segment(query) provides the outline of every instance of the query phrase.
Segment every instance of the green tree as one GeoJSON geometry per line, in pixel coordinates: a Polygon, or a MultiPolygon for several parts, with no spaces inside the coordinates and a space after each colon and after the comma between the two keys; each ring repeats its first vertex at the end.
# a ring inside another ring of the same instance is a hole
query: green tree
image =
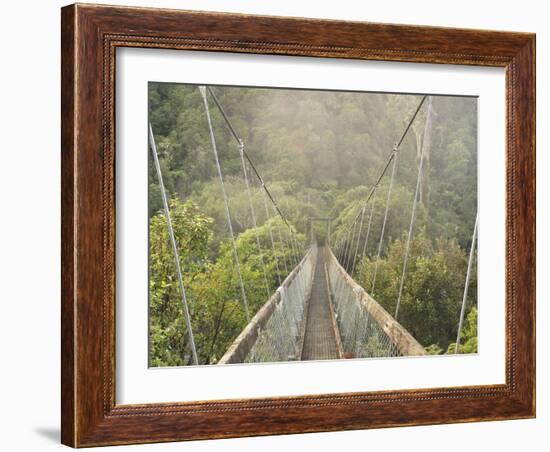
{"type": "MultiPolygon", "coordinates": [[[[472,307],[466,318],[466,321],[460,336],[460,343],[458,352],[462,354],[473,353],[477,353],[478,335],[478,316],[476,307],[472,307]]],[[[456,347],[456,341],[448,345],[447,354],[454,354],[456,347]]]]}
{"type": "MultiPolygon", "coordinates": [[[[190,359],[188,333],[185,325],[179,284],[176,271],[174,256],[169,236],[166,219],[163,212],[151,217],[149,231],[149,303],[150,349],[149,362],[151,366],[187,364],[190,359]]],[[[186,284],[205,266],[209,243],[212,237],[210,229],[211,220],[199,212],[197,206],[190,202],[184,203],[174,198],[170,200],[170,212],[179,254],[180,265],[184,273],[184,283],[186,284]]]]}
{"type": "MultiPolygon", "coordinates": [[[[412,239],[401,301],[397,319],[424,347],[433,344],[445,351],[451,342],[456,337],[462,297],[464,276],[466,272],[467,256],[455,240],[437,239],[434,245],[427,237],[424,228],[412,239]]],[[[402,270],[406,236],[399,240],[395,240],[389,247],[387,256],[379,260],[376,287],[373,296],[392,316],[396,309],[402,270]]],[[[375,261],[367,257],[360,263],[356,277],[358,282],[370,292],[375,261]]],[[[473,306],[476,302],[475,291],[471,291],[470,302],[473,306]]]]}
{"type": "MultiPolygon", "coordinates": [[[[193,201],[183,202],[174,197],[170,202],[170,212],[181,265],[197,353],[201,364],[212,364],[218,361],[247,323],[246,313],[240,287],[240,279],[234,259],[231,241],[227,238],[219,243],[217,255],[212,259],[209,249],[213,239],[213,220],[202,213],[193,201]]],[[[149,323],[150,348],[149,361],[151,366],[171,366],[192,364],[189,334],[186,326],[173,252],[164,214],[159,212],[150,219],[150,280],[149,323]]],[[[241,273],[247,297],[250,318],[259,310],[286,276],[285,268],[294,268],[298,256],[293,256],[291,248],[287,245],[289,239],[288,230],[279,219],[274,218],[256,230],[248,229],[236,237],[236,241],[241,273]],[[276,241],[274,250],[271,241],[270,227],[272,232],[278,228],[285,242],[276,241]],[[260,238],[261,252],[258,251],[256,232],[260,238]],[[264,265],[268,286],[266,291],[264,272],[264,265]]],[[[303,236],[299,235],[298,240],[303,241],[303,236]]]]}

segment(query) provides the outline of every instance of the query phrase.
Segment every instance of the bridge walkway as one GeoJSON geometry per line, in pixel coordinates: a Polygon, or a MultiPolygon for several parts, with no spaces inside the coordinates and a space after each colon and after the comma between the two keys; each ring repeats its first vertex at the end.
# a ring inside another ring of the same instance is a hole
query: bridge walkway
{"type": "Polygon", "coordinates": [[[335,331],[333,325],[332,312],[329,303],[329,296],[327,282],[325,272],[325,252],[324,247],[319,247],[317,255],[317,259],[307,313],[302,354],[302,360],[319,360],[338,359],[338,349],[335,331]]]}

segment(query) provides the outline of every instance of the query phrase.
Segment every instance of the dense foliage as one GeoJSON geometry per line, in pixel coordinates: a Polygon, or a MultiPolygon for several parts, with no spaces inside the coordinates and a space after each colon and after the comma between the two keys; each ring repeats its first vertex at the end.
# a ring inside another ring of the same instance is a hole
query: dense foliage
{"type": "MultiPolygon", "coordinates": [[[[247,151],[290,223],[298,229],[301,241],[310,236],[309,217],[316,216],[332,217],[331,242],[344,237],[418,102],[421,96],[222,87],[216,87],[215,92],[244,141],[247,151]]],[[[225,210],[202,99],[196,86],[158,83],[149,84],[149,116],[154,131],[163,177],[168,193],[200,363],[215,363],[247,323],[225,210]]],[[[477,206],[477,104],[474,98],[433,97],[429,146],[425,146],[425,168],[410,257],[398,319],[431,353],[454,352],[468,254],[477,206]]],[[[217,109],[211,104],[212,119],[251,317],[300,258],[294,254],[288,231],[269,203],[267,210],[260,183],[250,171],[251,194],[258,227],[255,231],[238,148],[217,109]],[[263,252],[258,252],[256,232],[263,252]],[[268,270],[264,276],[262,258],[268,270]]],[[[153,159],[149,160],[150,262],[150,366],[190,365],[190,351],[181,298],[153,159]]],[[[408,229],[419,159],[425,134],[426,108],[422,109],[401,146],[381,253],[374,296],[393,316],[403,260],[404,234],[408,229]]],[[[366,255],[356,263],[354,278],[369,291],[380,236],[389,180],[386,176],[374,199],[375,206],[366,255]]],[[[459,351],[472,352],[477,350],[476,272],[470,285],[467,313],[459,351]]],[[[326,224],[316,223],[314,229],[317,240],[326,240],[326,224]]]]}
{"type": "MultiPolygon", "coordinates": [[[[456,341],[457,323],[460,313],[467,263],[467,255],[459,246],[456,240],[439,238],[433,242],[428,239],[426,232],[422,230],[416,235],[411,244],[410,256],[407,267],[407,277],[400,304],[398,319],[420,343],[426,345],[435,344],[442,349],[447,349],[450,343],[456,341]]],[[[391,242],[386,255],[378,261],[378,270],[375,288],[372,292],[373,273],[375,266],[375,259],[367,257],[361,262],[355,276],[358,283],[364,287],[393,315],[396,311],[403,264],[403,258],[406,236],[391,242]]],[[[475,293],[475,287],[470,286],[470,292],[475,293]]]]}

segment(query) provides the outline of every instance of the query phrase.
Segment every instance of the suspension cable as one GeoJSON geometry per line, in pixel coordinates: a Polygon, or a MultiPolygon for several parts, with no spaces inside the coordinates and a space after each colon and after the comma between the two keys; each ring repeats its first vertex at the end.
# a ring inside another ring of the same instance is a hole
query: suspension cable
{"type": "Polygon", "coordinates": [[[368,222],[366,235],[362,252],[362,259],[364,258],[367,252],[367,249],[370,232],[373,216],[375,205],[375,199],[377,199],[373,197],[372,200],[370,213],[368,222]]]}
{"type": "Polygon", "coordinates": [[[348,231],[343,243],[343,251],[342,255],[341,260],[343,266],[346,259],[349,245],[349,241],[351,233],[351,228],[354,226],[355,222],[349,226],[348,231]]]}
{"type": "Polygon", "coordinates": [[[277,223],[278,217],[277,219],[277,214],[275,211],[275,219],[276,217],[275,227],[279,240],[279,242],[283,252],[283,262],[285,270],[285,274],[288,275],[289,271],[287,263],[287,257],[289,254],[285,248],[286,248],[286,243],[283,239],[283,235],[281,232],[281,228],[279,224],[277,223]]]}
{"type": "Polygon", "coordinates": [[[355,269],[360,242],[363,225],[364,217],[366,209],[366,206],[363,206],[361,215],[360,226],[356,245],[355,250],[354,257],[352,263],[352,267],[351,274],[352,276],[355,270],[355,269]]]}
{"type": "Polygon", "coordinates": [[[400,284],[398,296],[394,318],[397,320],[399,310],[403,291],[406,272],[412,235],[414,226],[417,203],[421,184],[426,142],[428,131],[431,123],[432,103],[432,99],[430,95],[424,133],[421,151],[420,160],[418,168],[417,183],[411,212],[411,216],[408,234],[405,249],[400,284]]]}
{"type": "Polygon", "coordinates": [[[275,264],[277,273],[277,277],[278,285],[281,286],[281,273],[279,265],[279,258],[278,260],[275,244],[269,211],[266,195],[264,190],[260,189],[262,196],[266,217],[266,223],[268,227],[269,235],[274,257],[275,264]]]}
{"type": "Polygon", "coordinates": [[[185,319],[192,351],[193,363],[198,366],[198,360],[194,338],[188,305],[185,286],[184,287],[182,272],[180,264],[179,254],[175,236],[171,220],[170,212],[165,187],[163,182],[162,171],[160,165],[154,136],[151,124],[149,124],[149,140],[150,146],[153,156],[161,193],[169,234],[172,246],[176,268],[178,276],[178,280],[181,292],[181,299],[183,307],[185,319]]]}
{"type": "Polygon", "coordinates": [[[350,263],[352,254],[352,250],[357,226],[358,224],[358,220],[356,219],[352,227],[352,232],[351,239],[349,244],[348,249],[346,260],[346,271],[349,271],[350,267],[350,263]]]}
{"type": "Polygon", "coordinates": [[[267,272],[259,235],[257,220],[251,192],[250,187],[249,181],[248,174],[244,157],[244,145],[242,140],[239,145],[239,153],[241,160],[244,178],[247,192],[252,219],[260,261],[262,267],[267,298],[269,299],[270,295],[270,290],[268,282],[267,272]]]}
{"type": "Polygon", "coordinates": [[[223,178],[221,167],[219,160],[217,148],[211,119],[206,90],[204,87],[198,87],[203,98],[209,129],[212,147],[214,153],[217,170],[222,192],[227,220],[230,233],[235,263],[239,277],[240,286],[247,320],[248,322],[250,319],[248,306],[248,302],[244,286],[240,265],[236,242],[232,225],[228,199],[223,178]]]}
{"type": "Polygon", "coordinates": [[[459,349],[461,332],[462,330],[466,304],[468,294],[469,284],[474,253],[475,248],[477,231],[478,225],[478,213],[476,213],[476,217],[474,227],[468,262],[465,284],[464,289],[458,329],[456,342],[455,349],[455,354],[457,354],[459,349]]]}
{"type": "Polygon", "coordinates": [[[345,257],[347,253],[348,243],[349,245],[349,239],[351,232],[351,228],[352,226],[350,225],[347,230],[347,234],[346,234],[342,237],[343,241],[341,247],[342,247],[341,254],[341,258],[340,262],[344,263],[345,257]]]}
{"type": "Polygon", "coordinates": [[[299,249],[297,241],[293,230],[292,229],[290,230],[289,239],[292,247],[294,260],[295,260],[295,265],[297,266],[298,265],[300,261],[299,254],[299,249]]]}
{"type": "MultiPolygon", "coordinates": [[[[286,218],[281,211],[274,198],[254,164],[251,159],[248,153],[243,149],[244,158],[245,157],[249,163],[253,171],[259,180],[262,187],[266,192],[268,196],[273,204],[277,212],[289,229],[291,229],[290,225],[286,218]]],[[[211,87],[207,86],[204,88],[209,92],[217,107],[225,121],[232,135],[239,145],[242,143],[242,140],[236,131],[224,109],[211,87]]]]}
{"type": "Polygon", "coordinates": [[[394,151],[395,155],[393,159],[393,163],[387,195],[385,210],[377,252],[377,256],[376,257],[372,283],[371,293],[374,297],[374,292],[379,263],[386,225],[388,216],[389,206],[394,179],[397,161],[397,151],[394,151]]]}
{"type": "MultiPolygon", "coordinates": [[[[298,265],[300,261],[298,257],[298,253],[300,249],[294,230],[282,212],[274,198],[246,150],[243,142],[225,111],[221,103],[218,99],[211,87],[207,86],[199,87],[207,108],[206,92],[208,92],[221,114],[232,136],[236,141],[239,147],[242,162],[245,158],[258,179],[262,189],[270,200],[276,213],[282,220],[289,230],[289,247],[291,260],[295,260],[295,265],[298,265]]],[[[265,262],[261,262],[264,273],[264,280],[266,284],[266,288],[268,288],[266,267],[265,262]]],[[[259,237],[257,234],[257,241],[261,257],[263,261],[263,256],[261,252],[261,247],[259,241],[259,237]]],[[[233,241],[234,241],[233,232],[231,232],[233,241]]],[[[213,140],[213,134],[211,130],[211,135],[213,140]]],[[[246,167],[244,170],[246,176],[246,167]]],[[[285,260],[285,269],[286,267],[286,258],[285,260]]],[[[267,290],[269,297],[269,288],[267,290]]],[[[257,223],[255,228],[257,231],[257,223]]],[[[255,217],[255,212],[252,216],[255,217]]],[[[211,125],[211,120],[209,124],[211,125]]]]}
{"type": "Polygon", "coordinates": [[[373,185],[370,190],[365,202],[364,205],[368,204],[368,203],[374,194],[375,190],[378,188],[381,181],[388,169],[394,158],[399,151],[401,145],[409,130],[417,116],[425,101],[428,96],[424,95],[416,108],[399,140],[397,142],[390,153],[386,162],[377,180],[373,185]]]}
{"type": "MultiPolygon", "coordinates": [[[[424,95],[417,106],[406,127],[398,140],[394,146],[380,174],[376,181],[372,186],[363,205],[366,207],[373,197],[379,187],[382,180],[392,162],[394,163],[392,171],[392,178],[388,192],[388,200],[391,193],[391,186],[393,183],[393,176],[395,169],[395,161],[401,145],[424,103],[428,95],[424,95]]],[[[377,259],[373,276],[372,285],[373,290],[374,290],[379,259],[377,259]]],[[[343,265],[347,249],[347,243],[344,241],[344,255],[340,254],[339,260],[343,265]]],[[[381,237],[381,241],[383,237],[387,215],[388,204],[387,202],[381,237]]],[[[369,232],[374,207],[374,203],[373,203],[369,220],[369,232]]],[[[348,227],[354,227],[355,223],[361,213],[359,210],[353,223],[348,227]]],[[[366,251],[368,237],[368,233],[364,245],[364,254],[366,251]]],[[[379,249],[382,247],[379,243],[379,249]]]]}

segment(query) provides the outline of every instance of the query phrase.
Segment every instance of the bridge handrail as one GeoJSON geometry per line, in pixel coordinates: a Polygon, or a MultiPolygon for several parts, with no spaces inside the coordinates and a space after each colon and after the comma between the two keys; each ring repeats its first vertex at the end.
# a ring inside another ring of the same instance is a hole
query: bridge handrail
{"type": "MultiPolygon", "coordinates": [[[[281,292],[277,289],[269,299],[258,311],[231,345],[226,352],[218,362],[219,364],[244,363],[247,356],[258,338],[260,332],[270,318],[281,299],[281,292]]],[[[313,247],[310,247],[300,262],[288,275],[281,284],[284,289],[288,289],[291,284],[298,275],[301,269],[306,264],[307,260],[312,258],[313,252],[313,247]]]]}
{"type": "Polygon", "coordinates": [[[327,261],[328,265],[334,265],[334,267],[341,275],[357,296],[357,302],[362,303],[370,316],[375,320],[403,356],[411,356],[426,355],[427,353],[424,347],[395,319],[350,276],[340,264],[334,255],[330,247],[326,247],[327,261]]]}

